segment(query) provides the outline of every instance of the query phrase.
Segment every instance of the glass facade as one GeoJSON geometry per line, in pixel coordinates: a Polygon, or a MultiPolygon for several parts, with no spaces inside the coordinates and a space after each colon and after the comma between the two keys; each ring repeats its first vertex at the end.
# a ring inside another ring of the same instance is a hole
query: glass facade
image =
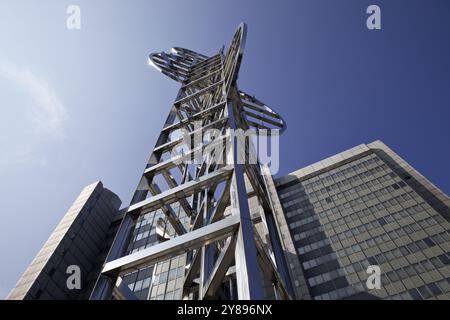
{"type": "MultiPolygon", "coordinates": [[[[183,254],[154,265],[124,272],[122,275],[123,280],[134,293],[137,298],[143,300],[178,300],[182,298],[182,288],[185,274],[186,254],[183,254]]],[[[132,240],[129,245],[127,254],[131,254],[165,241],[177,236],[171,224],[167,221],[167,217],[160,208],[157,211],[141,214],[136,223],[132,236],[132,240]]],[[[176,213],[182,224],[187,228],[190,221],[183,209],[178,203],[171,205],[172,210],[176,213]]]]}
{"type": "Polygon", "coordinates": [[[410,176],[400,177],[375,151],[342,163],[285,183],[277,183],[278,194],[312,299],[376,298],[407,299],[450,298],[450,251],[450,223],[409,185],[410,176]],[[378,265],[381,270],[381,288],[370,290],[365,286],[369,275],[366,271],[369,265],[378,265]]]}

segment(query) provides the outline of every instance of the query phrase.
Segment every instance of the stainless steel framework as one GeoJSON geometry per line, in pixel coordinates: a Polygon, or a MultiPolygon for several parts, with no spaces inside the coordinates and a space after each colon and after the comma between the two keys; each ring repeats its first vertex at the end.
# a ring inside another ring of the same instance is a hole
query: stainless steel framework
{"type": "MultiPolygon", "coordinates": [[[[154,265],[176,255],[187,254],[182,298],[217,299],[224,282],[234,278],[238,299],[262,299],[268,296],[267,287],[271,287],[273,297],[284,299],[294,298],[272,206],[261,170],[261,164],[248,162],[239,163],[237,149],[229,131],[238,129],[247,130],[276,129],[282,132],[287,126],[279,115],[259,100],[239,90],[236,83],[246,39],[246,26],[243,22],[237,29],[227,51],[223,48],[211,57],[183,48],[175,47],[168,53],[154,53],[149,56],[149,62],[161,72],[182,85],[173,104],[127,212],[122,222],[92,295],[90,299],[133,299],[134,295],[120,278],[124,271],[136,267],[154,265]],[[138,216],[161,209],[175,232],[174,237],[138,252],[125,254],[138,216]],[[179,135],[180,130],[185,130],[192,139],[191,151],[174,157],[171,152],[182,140],[179,135]],[[219,129],[221,135],[205,143],[205,131],[211,128],[219,129]],[[183,223],[172,208],[177,203],[188,218],[188,223],[183,223]],[[224,142],[231,151],[220,154],[210,145],[224,142]],[[257,205],[256,215],[251,213],[249,199],[255,196],[257,205]],[[201,159],[194,159],[197,150],[203,151],[201,159]],[[201,124],[200,128],[194,126],[195,121],[201,124]],[[213,160],[218,158],[226,161],[220,162],[213,160]]],[[[247,156],[250,152],[244,148],[247,156]]]]}

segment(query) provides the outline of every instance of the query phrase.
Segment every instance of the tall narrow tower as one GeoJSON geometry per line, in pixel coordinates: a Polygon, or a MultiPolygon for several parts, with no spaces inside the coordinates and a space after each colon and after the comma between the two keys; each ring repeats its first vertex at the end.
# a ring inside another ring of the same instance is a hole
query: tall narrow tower
{"type": "Polygon", "coordinates": [[[272,204],[263,171],[267,171],[253,155],[254,145],[252,139],[236,139],[236,131],[246,132],[252,130],[258,134],[285,130],[285,123],[279,115],[260,101],[238,89],[236,82],[246,40],[246,26],[243,22],[237,29],[227,50],[223,49],[211,57],[175,46],[169,53],[150,54],[149,62],[161,72],[182,85],[172,107],[106,260],[90,299],[262,299],[266,298],[287,299],[294,298],[272,204]]]}

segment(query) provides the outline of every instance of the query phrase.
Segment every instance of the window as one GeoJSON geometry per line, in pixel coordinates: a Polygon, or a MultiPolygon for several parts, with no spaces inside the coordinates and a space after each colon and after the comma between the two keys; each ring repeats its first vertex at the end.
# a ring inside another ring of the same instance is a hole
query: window
{"type": "Polygon", "coordinates": [[[171,280],[173,280],[177,277],[176,276],[177,269],[173,269],[169,271],[168,278],[169,282],[171,280]]]}
{"type": "Polygon", "coordinates": [[[449,292],[450,290],[450,281],[449,281],[445,279],[444,279],[438,282],[438,284],[439,288],[444,292],[449,292]]]}
{"type": "Polygon", "coordinates": [[[434,257],[430,259],[431,263],[433,264],[435,268],[440,268],[445,265],[441,262],[441,260],[435,257],[434,257]]]}
{"type": "Polygon", "coordinates": [[[418,263],[416,263],[414,264],[413,265],[414,268],[418,274],[425,272],[425,269],[418,263]]]}
{"type": "Polygon", "coordinates": [[[414,233],[414,231],[409,225],[407,227],[406,225],[403,229],[407,232],[405,233],[410,234],[414,233]]]}
{"type": "Polygon", "coordinates": [[[411,251],[413,253],[417,252],[418,250],[419,252],[419,248],[413,243],[408,244],[407,246],[410,252],[411,251]]]}
{"type": "Polygon", "coordinates": [[[397,258],[403,257],[402,256],[402,255],[401,251],[397,248],[393,249],[395,250],[392,250],[393,255],[397,258]]]}
{"type": "Polygon", "coordinates": [[[375,241],[371,238],[372,239],[367,240],[367,245],[368,243],[369,247],[375,246],[376,245],[375,241]]]}
{"type": "Polygon", "coordinates": [[[423,241],[430,247],[436,246],[435,245],[435,243],[428,237],[426,238],[424,238],[423,241]]]}
{"type": "Polygon", "coordinates": [[[391,238],[392,239],[397,239],[398,237],[397,233],[395,231],[391,231],[390,230],[389,235],[391,238]]]}
{"type": "Polygon", "coordinates": [[[355,272],[358,272],[362,270],[363,269],[360,263],[358,262],[354,263],[353,265],[355,272]]]}
{"type": "Polygon", "coordinates": [[[432,296],[431,295],[430,293],[425,286],[422,286],[416,289],[420,292],[420,293],[423,298],[426,299],[432,296]]]}
{"type": "Polygon", "coordinates": [[[429,262],[431,261],[425,260],[421,262],[423,266],[427,271],[431,271],[435,269],[434,268],[432,264],[429,262]]]}
{"type": "Polygon", "coordinates": [[[428,248],[427,244],[423,241],[418,241],[414,243],[422,250],[424,250],[428,248]]]}
{"type": "Polygon", "coordinates": [[[442,263],[446,265],[450,264],[450,259],[444,254],[443,254],[439,256],[438,257],[442,263]]]}
{"type": "Polygon", "coordinates": [[[428,288],[435,296],[441,294],[442,292],[438,286],[436,284],[432,283],[427,285],[428,288]]]}
{"type": "Polygon", "coordinates": [[[422,300],[422,298],[418,291],[414,288],[415,289],[412,289],[408,291],[412,298],[412,299],[417,300],[422,300]]]}
{"type": "Polygon", "coordinates": [[[167,292],[165,296],[165,300],[173,300],[173,294],[174,292],[172,291],[168,291],[170,292],[167,292]]]}
{"type": "Polygon", "coordinates": [[[438,244],[440,244],[444,242],[446,242],[437,234],[431,237],[433,239],[431,240],[438,244]]]}
{"type": "Polygon", "coordinates": [[[395,282],[399,280],[399,278],[396,273],[395,271],[391,271],[386,274],[388,278],[391,282],[395,282]]]}
{"type": "Polygon", "coordinates": [[[388,261],[389,259],[389,261],[395,259],[395,257],[391,251],[389,251],[385,253],[385,255],[388,261]]]}
{"type": "Polygon", "coordinates": [[[145,289],[149,287],[150,286],[151,278],[148,278],[144,280],[142,285],[142,289],[145,289]]]}
{"type": "Polygon", "coordinates": [[[387,261],[386,260],[386,259],[383,254],[380,254],[376,256],[376,260],[381,264],[387,261]]]}
{"type": "Polygon", "coordinates": [[[417,274],[416,273],[413,267],[411,266],[406,266],[404,269],[407,273],[409,276],[413,276],[417,274]]]}
{"type": "Polygon", "coordinates": [[[160,284],[164,283],[167,279],[168,275],[168,272],[164,272],[160,274],[159,280],[159,284],[160,284]]]}
{"type": "Polygon", "coordinates": [[[399,248],[400,250],[404,256],[408,255],[409,253],[408,249],[404,246],[403,246],[399,248]]]}
{"type": "Polygon", "coordinates": [[[405,270],[401,269],[400,268],[397,272],[400,278],[400,279],[404,279],[408,278],[408,276],[405,270]]]}
{"type": "Polygon", "coordinates": [[[134,291],[140,291],[142,288],[143,282],[144,281],[141,280],[137,281],[135,286],[134,291]]]}
{"type": "Polygon", "coordinates": [[[181,298],[180,296],[181,294],[181,289],[178,289],[174,291],[174,299],[177,300],[181,298]]]}

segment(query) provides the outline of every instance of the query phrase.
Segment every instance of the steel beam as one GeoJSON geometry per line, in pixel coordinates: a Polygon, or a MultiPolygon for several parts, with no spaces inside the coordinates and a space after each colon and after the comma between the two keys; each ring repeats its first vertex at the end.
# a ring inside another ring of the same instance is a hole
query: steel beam
{"type": "MultiPolygon", "coordinates": [[[[243,300],[262,299],[264,296],[263,282],[260,276],[259,267],[257,261],[257,251],[255,241],[253,234],[253,225],[248,204],[247,195],[245,184],[243,164],[238,164],[238,148],[232,145],[232,151],[229,155],[234,166],[234,170],[230,187],[231,204],[232,216],[238,216],[241,222],[236,237],[235,258],[237,281],[237,287],[239,299],[243,300]]],[[[227,106],[229,121],[229,125],[232,130],[237,128],[234,112],[234,106],[230,100],[227,106]]]]}
{"type": "Polygon", "coordinates": [[[138,300],[136,296],[134,294],[129,288],[127,284],[122,281],[124,280],[120,277],[118,277],[115,285],[113,289],[112,294],[117,300],[138,300]]]}
{"type": "Polygon", "coordinates": [[[203,294],[201,297],[202,299],[207,298],[212,298],[221,284],[234,258],[236,238],[232,236],[227,239],[225,244],[220,253],[214,265],[208,278],[203,285],[203,294]]]}
{"type": "Polygon", "coordinates": [[[195,192],[204,189],[204,188],[227,178],[231,175],[233,168],[232,166],[227,166],[200,178],[199,179],[190,181],[173,189],[170,189],[152,197],[135,204],[129,207],[128,212],[135,214],[144,211],[153,211],[159,208],[164,204],[170,204],[179,201],[179,199],[187,197],[191,195],[195,192]]]}
{"type": "Polygon", "coordinates": [[[105,264],[101,273],[108,275],[118,275],[120,271],[125,270],[143,265],[151,265],[169,258],[198,248],[203,245],[208,244],[232,235],[238,227],[240,221],[238,216],[230,216],[220,221],[214,223],[164,242],[121,258],[112,261],[105,264]]]}

